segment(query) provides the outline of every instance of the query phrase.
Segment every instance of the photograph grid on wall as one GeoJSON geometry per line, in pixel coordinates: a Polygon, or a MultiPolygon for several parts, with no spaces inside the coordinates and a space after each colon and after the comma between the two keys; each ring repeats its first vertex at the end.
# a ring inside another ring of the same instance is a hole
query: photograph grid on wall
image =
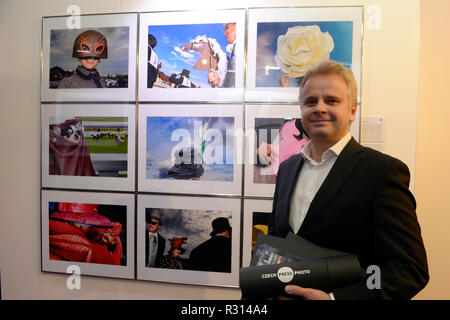
{"type": "MultiPolygon", "coordinates": [[[[307,139],[302,130],[298,101],[298,86],[307,67],[320,61],[335,60],[352,69],[361,86],[362,7],[324,7],[320,8],[256,8],[203,11],[176,11],[80,15],[80,28],[70,29],[66,23],[67,17],[44,17],[42,21],[41,120],[41,187],[42,271],[65,272],[69,263],[78,263],[86,274],[106,277],[230,287],[238,287],[238,268],[250,260],[253,232],[267,232],[266,223],[270,210],[278,167],[284,159],[300,152],[307,139]],[[223,270],[208,268],[205,263],[194,263],[195,248],[218,232],[212,224],[217,220],[233,229],[230,264],[223,270]],[[164,215],[161,232],[164,239],[163,262],[149,266],[148,232],[153,215],[164,215]],[[308,46],[307,40],[313,38],[318,47],[302,54],[290,52],[287,47],[308,46]],[[68,239],[76,237],[84,245],[82,253],[68,239]],[[182,254],[176,259],[171,255],[176,247],[182,254]],[[269,158],[266,150],[273,150],[269,158]]],[[[359,141],[360,107],[352,129],[352,135],[359,141]]]]}

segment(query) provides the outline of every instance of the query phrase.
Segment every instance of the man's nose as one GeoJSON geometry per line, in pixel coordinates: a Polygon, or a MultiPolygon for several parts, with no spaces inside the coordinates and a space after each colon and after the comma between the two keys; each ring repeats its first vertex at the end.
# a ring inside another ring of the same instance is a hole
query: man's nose
{"type": "Polygon", "coordinates": [[[325,102],[321,99],[320,98],[316,104],[315,104],[314,108],[314,112],[319,113],[325,113],[327,110],[325,102]]]}

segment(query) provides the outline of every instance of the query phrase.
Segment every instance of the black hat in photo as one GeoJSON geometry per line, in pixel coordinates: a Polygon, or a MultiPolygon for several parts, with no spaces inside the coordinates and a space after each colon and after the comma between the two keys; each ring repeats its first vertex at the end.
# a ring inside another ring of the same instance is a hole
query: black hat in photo
{"type": "Polygon", "coordinates": [[[210,236],[214,236],[219,233],[221,233],[227,230],[228,230],[231,235],[231,233],[232,229],[227,218],[223,217],[221,217],[214,219],[212,222],[213,231],[210,234],[210,236]]]}
{"type": "Polygon", "coordinates": [[[190,71],[186,69],[183,69],[182,73],[180,74],[183,76],[187,76],[185,77],[189,78],[190,71]]]}
{"type": "Polygon", "coordinates": [[[148,34],[148,45],[153,48],[157,45],[157,41],[155,37],[151,34],[148,34]]]}
{"type": "Polygon", "coordinates": [[[169,177],[177,179],[199,179],[204,173],[204,169],[202,165],[202,157],[201,152],[192,147],[189,147],[178,150],[175,154],[175,165],[169,169],[168,174],[169,177]]]}
{"type": "Polygon", "coordinates": [[[163,224],[163,212],[159,210],[150,208],[146,208],[146,222],[149,223],[150,223],[151,219],[155,219],[159,221],[159,225],[162,226],[163,224]]]}

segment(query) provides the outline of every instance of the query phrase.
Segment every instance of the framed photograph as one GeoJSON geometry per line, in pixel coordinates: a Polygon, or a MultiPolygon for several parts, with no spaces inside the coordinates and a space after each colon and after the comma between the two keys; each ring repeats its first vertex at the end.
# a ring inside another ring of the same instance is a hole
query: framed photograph
{"type": "Polygon", "coordinates": [[[70,105],[48,104],[42,106],[42,153],[42,187],[99,190],[135,191],[135,104],[114,104],[110,105],[88,104],[76,104],[70,105]]]}
{"type": "Polygon", "coordinates": [[[272,212],[272,200],[265,200],[245,199],[244,202],[243,224],[242,267],[249,267],[255,246],[256,240],[259,233],[268,234],[268,225],[270,216],[272,212]]]}
{"type": "Polygon", "coordinates": [[[75,28],[69,24],[70,17],[53,17],[43,18],[42,68],[41,77],[41,101],[51,101],[55,102],[70,101],[135,101],[136,81],[137,25],[137,14],[107,14],[103,15],[80,15],[80,24],[75,28]]]}
{"type": "Polygon", "coordinates": [[[195,194],[242,195],[242,160],[243,140],[242,136],[243,112],[242,105],[140,105],[139,116],[138,179],[138,191],[195,194]]]}
{"type": "Polygon", "coordinates": [[[300,107],[297,105],[246,105],[245,128],[246,128],[245,151],[246,149],[244,191],[246,196],[252,196],[273,197],[275,188],[276,176],[281,162],[296,154],[300,153],[303,145],[307,142],[308,138],[302,127],[300,117],[300,107]]]}
{"type": "Polygon", "coordinates": [[[41,197],[42,271],[66,273],[76,269],[83,275],[133,279],[135,274],[134,260],[134,232],[135,228],[134,213],[134,194],[120,194],[73,192],[42,190],[41,197]]]}
{"type": "Polygon", "coordinates": [[[360,90],[361,86],[361,61],[363,17],[363,7],[324,7],[249,9],[248,38],[248,64],[246,89],[246,102],[298,102],[298,86],[307,69],[312,65],[327,60],[333,60],[341,63],[350,68],[354,73],[360,90]]]}
{"type": "Polygon", "coordinates": [[[139,68],[139,101],[198,101],[241,102],[244,97],[244,65],[245,9],[228,10],[180,12],[160,12],[144,13],[140,15],[139,68]]]}
{"type": "Polygon", "coordinates": [[[239,287],[240,232],[240,199],[201,197],[182,197],[172,196],[138,195],[137,252],[137,278],[143,280],[229,287],[239,287]]]}

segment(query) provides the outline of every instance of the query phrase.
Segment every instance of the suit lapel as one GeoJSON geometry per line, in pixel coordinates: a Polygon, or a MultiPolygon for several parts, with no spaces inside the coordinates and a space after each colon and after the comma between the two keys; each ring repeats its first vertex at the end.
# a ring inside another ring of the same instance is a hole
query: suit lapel
{"type": "Polygon", "coordinates": [[[350,175],[360,158],[355,154],[362,152],[363,148],[352,138],[342,151],[319,189],[310,205],[308,212],[302,225],[299,231],[301,231],[306,228],[323,213],[331,201],[342,187],[347,179],[350,175]]]}

